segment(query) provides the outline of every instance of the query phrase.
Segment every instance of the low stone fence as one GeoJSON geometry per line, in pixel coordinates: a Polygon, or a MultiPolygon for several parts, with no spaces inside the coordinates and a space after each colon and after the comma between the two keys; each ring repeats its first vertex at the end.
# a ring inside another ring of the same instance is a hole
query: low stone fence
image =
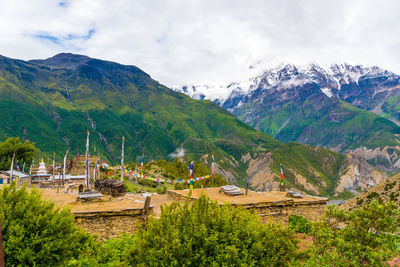
{"type": "MultiPolygon", "coordinates": [[[[287,224],[289,220],[289,215],[297,215],[302,216],[312,221],[315,221],[321,218],[325,211],[326,204],[329,199],[309,196],[305,199],[284,198],[276,201],[269,201],[249,202],[240,204],[228,203],[233,206],[241,206],[247,209],[253,209],[262,219],[262,221],[266,223],[271,220],[287,224]]],[[[168,191],[168,199],[175,201],[188,201],[188,195],[178,191],[168,191]]],[[[189,201],[194,201],[199,198],[191,196],[189,201]]]]}
{"type": "MultiPolygon", "coordinates": [[[[100,211],[78,212],[74,212],[73,214],[75,217],[75,223],[84,230],[92,234],[96,234],[100,238],[105,238],[116,237],[122,233],[133,233],[137,228],[139,223],[143,222],[143,208],[131,208],[127,209],[108,211],[100,211]]],[[[149,212],[152,212],[153,207],[149,207],[149,212]]]]}

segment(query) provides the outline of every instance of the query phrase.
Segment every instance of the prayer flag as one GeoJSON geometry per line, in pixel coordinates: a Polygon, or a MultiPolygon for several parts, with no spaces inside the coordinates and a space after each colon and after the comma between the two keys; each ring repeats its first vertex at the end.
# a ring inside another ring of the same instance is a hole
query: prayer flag
{"type": "Polygon", "coordinates": [[[211,178],[214,178],[214,155],[212,155],[212,156],[211,160],[212,158],[211,165],[211,178]]]}

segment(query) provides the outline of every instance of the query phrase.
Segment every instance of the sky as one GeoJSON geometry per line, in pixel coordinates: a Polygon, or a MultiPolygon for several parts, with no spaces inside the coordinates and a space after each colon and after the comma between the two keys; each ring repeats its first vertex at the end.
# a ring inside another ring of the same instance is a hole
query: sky
{"type": "Polygon", "coordinates": [[[31,59],[47,58],[61,52],[70,52],[136,66],[148,73],[155,79],[168,86],[188,84],[223,84],[244,79],[248,73],[249,66],[259,64],[269,67],[284,62],[299,64],[317,63],[323,65],[345,62],[351,64],[376,65],[400,74],[400,0],[333,0],[190,0],[175,1],[161,0],[60,0],[0,0],[0,55],[26,60],[31,59]]]}

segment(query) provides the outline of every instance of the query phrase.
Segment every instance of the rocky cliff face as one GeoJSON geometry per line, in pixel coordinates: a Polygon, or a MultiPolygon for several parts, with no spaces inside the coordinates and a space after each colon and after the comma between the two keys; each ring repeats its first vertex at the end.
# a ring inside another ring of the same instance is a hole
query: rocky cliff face
{"type": "Polygon", "coordinates": [[[346,155],[347,160],[346,164],[342,168],[340,177],[337,185],[334,192],[341,192],[345,189],[360,189],[365,190],[374,186],[382,182],[387,179],[387,175],[383,172],[378,170],[372,166],[367,163],[363,158],[354,153],[350,153],[346,155]]]}
{"type": "Polygon", "coordinates": [[[249,163],[249,168],[248,166],[247,173],[248,177],[247,180],[255,190],[260,191],[275,191],[279,189],[279,181],[276,179],[278,178],[276,174],[274,174],[270,168],[270,164],[273,162],[271,158],[271,152],[267,153],[264,153],[255,159],[251,159],[249,163]]]}
{"type": "Polygon", "coordinates": [[[364,148],[359,148],[353,151],[354,155],[356,155],[364,159],[371,164],[386,172],[400,172],[400,145],[398,146],[389,146],[381,148],[370,149],[364,148]]]}
{"type": "MultiPolygon", "coordinates": [[[[354,153],[346,154],[345,160],[341,163],[341,167],[337,173],[337,182],[330,185],[323,179],[318,170],[308,167],[309,171],[314,172],[314,179],[309,179],[299,172],[297,172],[292,169],[285,169],[285,176],[291,174],[295,177],[293,181],[285,181],[286,184],[290,183],[288,187],[293,186],[297,188],[303,188],[306,192],[321,196],[322,191],[321,188],[335,193],[339,193],[346,189],[358,189],[365,190],[378,184],[384,181],[388,177],[385,173],[376,169],[354,153]]],[[[260,154],[257,158],[250,160],[247,172],[248,177],[247,180],[256,191],[273,191],[279,189],[280,177],[270,169],[272,164],[273,164],[272,153],[269,152],[260,154]]]]}
{"type": "Polygon", "coordinates": [[[377,200],[385,203],[389,201],[393,201],[395,203],[399,205],[400,201],[400,173],[387,179],[383,182],[372,188],[341,204],[341,207],[347,209],[353,209],[358,207],[364,205],[373,200],[377,200]]]}

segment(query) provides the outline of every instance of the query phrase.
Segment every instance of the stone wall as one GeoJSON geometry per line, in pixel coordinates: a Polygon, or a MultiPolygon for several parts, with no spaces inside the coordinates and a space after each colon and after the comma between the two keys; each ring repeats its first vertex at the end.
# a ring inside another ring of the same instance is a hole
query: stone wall
{"type": "Polygon", "coordinates": [[[259,207],[254,207],[258,215],[262,216],[262,221],[266,223],[272,221],[281,222],[287,224],[289,221],[289,215],[299,215],[304,217],[311,221],[316,221],[320,219],[324,213],[326,204],[322,203],[317,204],[302,204],[282,205],[278,205],[259,207]]]}
{"type": "MultiPolygon", "coordinates": [[[[133,233],[137,228],[139,223],[143,222],[142,211],[143,213],[143,208],[131,208],[133,209],[128,209],[113,211],[99,211],[81,212],[77,212],[73,213],[75,217],[75,223],[84,230],[92,234],[96,234],[100,238],[105,238],[116,237],[122,233],[133,233]]],[[[150,212],[152,212],[152,207],[150,207],[150,212]]]]}
{"type": "MultiPolygon", "coordinates": [[[[262,221],[266,223],[269,221],[274,221],[281,222],[287,224],[289,220],[289,215],[299,215],[304,217],[312,221],[316,221],[321,218],[324,213],[327,201],[327,199],[315,197],[314,201],[288,198],[277,201],[271,202],[257,202],[241,204],[230,204],[236,206],[241,206],[247,209],[255,210],[258,215],[262,217],[262,221]]],[[[184,201],[188,200],[188,197],[175,191],[168,191],[168,199],[175,201],[184,201]]],[[[190,201],[196,200],[198,198],[191,196],[190,201]]]]}

